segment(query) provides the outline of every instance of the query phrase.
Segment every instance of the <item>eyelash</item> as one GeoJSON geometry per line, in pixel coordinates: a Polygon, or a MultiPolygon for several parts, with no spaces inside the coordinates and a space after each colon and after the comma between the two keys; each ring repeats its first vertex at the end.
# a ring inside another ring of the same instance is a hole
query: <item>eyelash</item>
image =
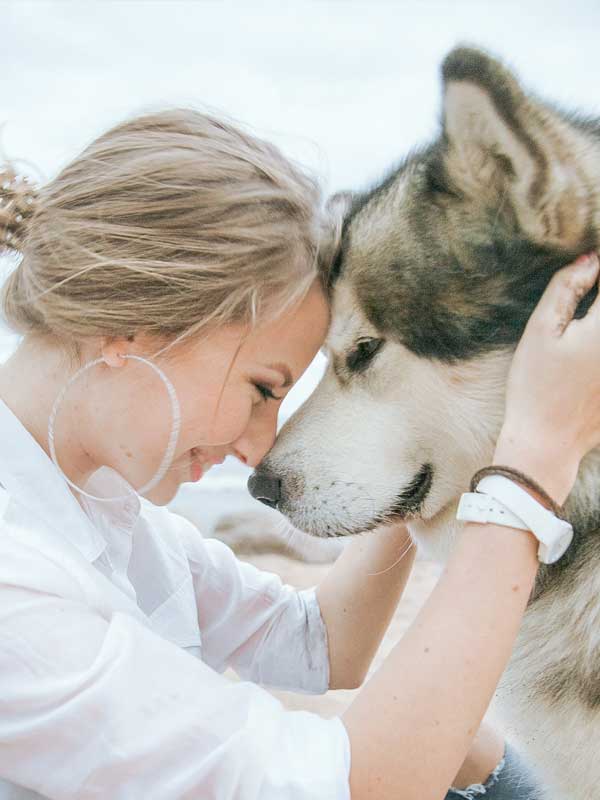
{"type": "Polygon", "coordinates": [[[277,400],[280,398],[277,398],[269,387],[259,384],[255,383],[254,385],[263,399],[266,401],[271,399],[273,400],[277,400]]]}

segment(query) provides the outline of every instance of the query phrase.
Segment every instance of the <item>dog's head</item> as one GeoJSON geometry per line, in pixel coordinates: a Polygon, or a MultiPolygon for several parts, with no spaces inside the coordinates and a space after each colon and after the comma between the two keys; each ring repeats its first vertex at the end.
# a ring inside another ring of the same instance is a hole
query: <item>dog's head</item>
{"type": "Polygon", "coordinates": [[[338,247],[327,275],[334,317],[328,339],[329,366],[325,377],[308,402],[285,426],[275,446],[252,479],[251,490],[279,508],[297,527],[321,537],[357,532],[404,517],[422,543],[439,545],[453,517],[456,501],[475,470],[489,462],[504,413],[504,386],[511,355],[529,316],[553,273],[582,253],[596,248],[600,222],[600,125],[561,112],[525,93],[508,69],[480,51],[460,47],[449,54],[443,65],[443,107],[441,133],[433,144],[412,154],[380,186],[347,202],[338,247]]]}

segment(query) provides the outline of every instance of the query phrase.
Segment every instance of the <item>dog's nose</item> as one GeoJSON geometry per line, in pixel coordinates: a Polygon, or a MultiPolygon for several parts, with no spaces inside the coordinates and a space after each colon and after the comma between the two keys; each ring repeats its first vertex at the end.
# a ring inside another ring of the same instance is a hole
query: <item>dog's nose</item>
{"type": "Polygon", "coordinates": [[[263,472],[254,471],[248,480],[248,490],[253,497],[269,507],[276,508],[280,498],[281,481],[274,477],[263,472]]]}

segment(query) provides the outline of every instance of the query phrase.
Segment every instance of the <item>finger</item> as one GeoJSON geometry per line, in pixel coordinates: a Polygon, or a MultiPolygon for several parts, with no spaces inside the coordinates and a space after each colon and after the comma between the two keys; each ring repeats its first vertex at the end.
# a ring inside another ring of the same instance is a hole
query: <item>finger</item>
{"type": "Polygon", "coordinates": [[[532,322],[550,327],[560,335],[573,319],[577,307],[582,298],[591,290],[598,277],[600,266],[598,256],[594,253],[582,257],[572,264],[560,270],[553,276],[531,318],[532,322]]]}
{"type": "Polygon", "coordinates": [[[585,318],[590,316],[600,319],[600,278],[597,286],[598,291],[597,295],[587,312],[585,318]]]}

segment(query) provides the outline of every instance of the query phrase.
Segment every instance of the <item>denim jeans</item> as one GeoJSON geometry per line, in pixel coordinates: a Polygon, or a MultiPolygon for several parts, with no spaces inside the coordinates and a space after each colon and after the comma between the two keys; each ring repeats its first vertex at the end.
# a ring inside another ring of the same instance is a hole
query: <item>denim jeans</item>
{"type": "Polygon", "coordinates": [[[507,745],[503,759],[484,784],[476,784],[462,790],[451,788],[446,796],[446,800],[542,800],[542,791],[521,759],[514,749],[507,745]]]}

